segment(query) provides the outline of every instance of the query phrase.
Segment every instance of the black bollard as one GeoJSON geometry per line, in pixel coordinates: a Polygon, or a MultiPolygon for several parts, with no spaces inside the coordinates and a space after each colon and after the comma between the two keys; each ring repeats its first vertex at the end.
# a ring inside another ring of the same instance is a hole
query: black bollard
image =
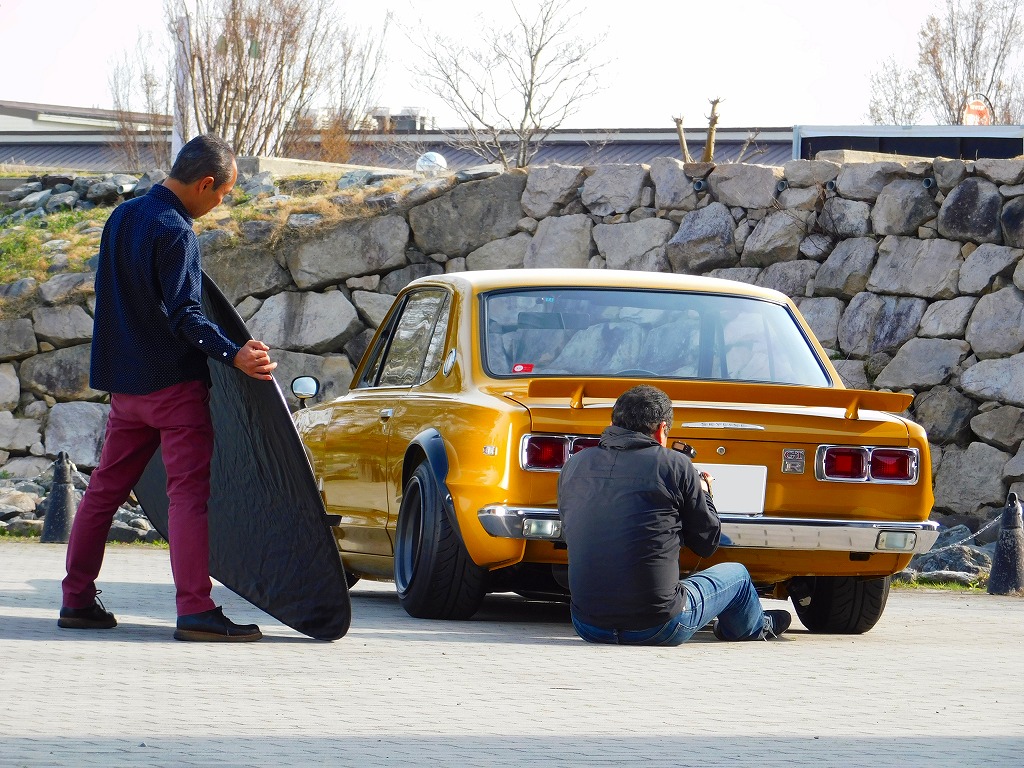
{"type": "Polygon", "coordinates": [[[52,488],[47,500],[47,507],[40,541],[46,543],[66,543],[69,538],[72,520],[76,510],[75,495],[72,483],[71,464],[68,454],[62,450],[53,464],[54,474],[52,488]]]}
{"type": "Polygon", "coordinates": [[[1021,505],[1015,493],[1010,493],[1003,511],[999,536],[997,542],[987,590],[989,594],[1003,595],[1024,591],[1024,530],[1022,530],[1022,514],[1021,505]]]}

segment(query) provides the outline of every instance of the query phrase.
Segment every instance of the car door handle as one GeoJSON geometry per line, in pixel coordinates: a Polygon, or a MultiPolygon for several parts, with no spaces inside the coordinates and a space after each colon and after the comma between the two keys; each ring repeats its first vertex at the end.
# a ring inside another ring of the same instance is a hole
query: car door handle
{"type": "Polygon", "coordinates": [[[381,420],[386,421],[392,417],[394,412],[393,408],[380,409],[379,416],[381,420]]]}

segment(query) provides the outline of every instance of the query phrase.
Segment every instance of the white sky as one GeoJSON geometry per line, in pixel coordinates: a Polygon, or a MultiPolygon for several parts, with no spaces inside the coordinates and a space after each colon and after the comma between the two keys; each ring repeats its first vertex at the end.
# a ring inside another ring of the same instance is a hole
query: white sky
{"type": "MultiPolygon", "coordinates": [[[[672,116],[683,115],[687,127],[703,127],[710,97],[722,97],[720,125],[730,127],[766,127],[802,124],[859,124],[867,121],[870,73],[889,55],[910,66],[916,57],[917,31],[927,14],[941,12],[942,0],[607,0],[577,0],[587,13],[579,34],[587,38],[608,31],[604,55],[611,60],[602,79],[603,91],[589,100],[564,128],[672,128],[672,116]]],[[[110,108],[109,71],[123,51],[134,48],[141,32],[162,33],[164,0],[0,0],[3,70],[0,80],[0,100],[110,108]]],[[[402,26],[419,34],[471,35],[484,24],[499,24],[510,14],[508,0],[491,0],[485,5],[468,0],[337,0],[344,16],[354,26],[377,27],[389,9],[402,26]],[[475,16],[474,8],[486,8],[486,17],[475,16]]],[[[392,28],[387,47],[391,61],[381,94],[380,105],[424,107],[437,116],[441,127],[454,127],[454,120],[433,97],[415,90],[407,66],[414,52],[403,31],[392,28]]],[[[521,8],[535,8],[536,0],[519,0],[521,8]]]]}

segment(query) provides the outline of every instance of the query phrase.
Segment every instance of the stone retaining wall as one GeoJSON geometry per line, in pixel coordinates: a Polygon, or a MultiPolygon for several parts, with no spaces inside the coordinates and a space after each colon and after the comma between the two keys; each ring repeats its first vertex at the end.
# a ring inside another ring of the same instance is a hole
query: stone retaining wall
{"type": "MultiPolygon", "coordinates": [[[[916,395],[909,415],[927,427],[932,444],[937,520],[976,527],[1000,508],[1008,490],[1024,491],[1024,160],[950,160],[854,163],[797,160],[783,166],[687,164],[663,157],[648,165],[547,166],[503,173],[485,170],[412,183],[401,191],[372,198],[378,214],[325,227],[313,216],[292,218],[287,236],[272,235],[260,221],[236,238],[205,233],[205,266],[248,323],[253,335],[271,344],[282,389],[300,372],[319,376],[327,398],[345,392],[353,370],[396,293],[413,278],[445,272],[532,267],[567,267],[673,271],[733,279],[776,289],[794,297],[848,386],[909,391],[916,395]]],[[[0,322],[0,472],[28,477],[65,449],[81,469],[96,466],[107,408],[103,394],[87,387],[93,275],[63,273],[36,287],[31,280],[0,287],[0,294],[38,297],[30,316],[0,322]]]]}

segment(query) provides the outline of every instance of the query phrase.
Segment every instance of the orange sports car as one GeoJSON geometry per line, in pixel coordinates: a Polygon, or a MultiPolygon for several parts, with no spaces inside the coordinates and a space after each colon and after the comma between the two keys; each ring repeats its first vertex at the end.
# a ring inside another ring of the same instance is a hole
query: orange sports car
{"type": "MultiPolygon", "coordinates": [[[[716,477],[715,500],[723,524],[722,545],[714,557],[701,560],[685,549],[680,562],[681,575],[723,560],[742,562],[763,595],[791,599],[802,622],[813,632],[859,633],[870,629],[883,613],[891,575],[933,544],[938,527],[928,520],[933,501],[928,443],[923,428],[901,415],[913,399],[906,394],[846,389],[794,303],[782,293],[725,280],[658,273],[604,270],[507,270],[458,273],[418,279],[401,291],[358,366],[346,396],[302,408],[294,415],[350,578],[393,579],[404,610],[416,617],[463,618],[473,615],[488,592],[513,591],[532,598],[565,599],[567,559],[556,499],[557,474],[569,456],[596,444],[618,395],[640,382],[660,387],[673,399],[675,418],[670,437],[695,449],[694,463],[716,477]]],[[[303,402],[315,396],[319,384],[311,377],[299,377],[292,390],[303,402]]]]}

